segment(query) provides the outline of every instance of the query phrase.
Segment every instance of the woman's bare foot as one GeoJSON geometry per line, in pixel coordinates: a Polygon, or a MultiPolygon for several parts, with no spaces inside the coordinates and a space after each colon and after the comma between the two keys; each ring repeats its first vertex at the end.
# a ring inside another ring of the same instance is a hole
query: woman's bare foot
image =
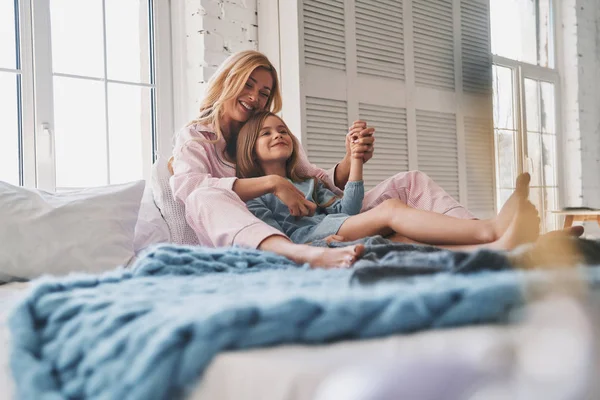
{"type": "Polygon", "coordinates": [[[500,238],[489,247],[502,250],[510,250],[522,244],[535,242],[539,236],[539,228],[540,220],[538,211],[532,203],[522,199],[517,205],[517,209],[512,221],[505,232],[500,238]]]}
{"type": "Polygon", "coordinates": [[[513,221],[517,211],[520,202],[527,199],[529,195],[529,185],[531,177],[529,173],[523,173],[518,176],[516,182],[516,189],[506,202],[498,214],[493,220],[495,224],[497,236],[500,237],[506,232],[513,221]]]}
{"type": "Polygon", "coordinates": [[[364,245],[360,244],[356,245],[336,248],[325,248],[308,246],[299,254],[292,259],[297,262],[302,263],[308,263],[313,268],[324,268],[349,267],[357,261],[364,253],[364,245]]]}

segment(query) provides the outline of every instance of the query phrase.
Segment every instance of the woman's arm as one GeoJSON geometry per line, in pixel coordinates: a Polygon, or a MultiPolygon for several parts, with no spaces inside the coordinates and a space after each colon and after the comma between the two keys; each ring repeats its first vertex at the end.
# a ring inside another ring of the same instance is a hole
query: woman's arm
{"type": "Polygon", "coordinates": [[[263,177],[255,178],[237,179],[233,185],[233,191],[244,201],[248,201],[268,193],[272,193],[282,201],[288,208],[292,216],[312,216],[316,210],[316,205],[304,197],[304,194],[285,178],[275,175],[269,175],[263,177]]]}

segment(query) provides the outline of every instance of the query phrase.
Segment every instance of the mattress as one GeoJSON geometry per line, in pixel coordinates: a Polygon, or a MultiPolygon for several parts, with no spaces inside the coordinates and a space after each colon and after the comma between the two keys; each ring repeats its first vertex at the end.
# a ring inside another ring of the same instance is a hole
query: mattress
{"type": "MultiPolygon", "coordinates": [[[[398,335],[373,340],[340,342],[321,346],[292,345],[244,351],[222,353],[212,362],[203,378],[189,396],[193,400],[218,399],[313,399],[322,384],[337,372],[352,365],[363,365],[398,360],[407,362],[442,356],[463,360],[483,368],[488,364],[492,369],[490,353],[496,352],[511,335],[512,327],[487,325],[430,331],[407,335],[398,335]]],[[[13,399],[14,385],[9,366],[9,333],[5,322],[11,308],[26,294],[28,283],[13,283],[0,286],[0,389],[0,399],[13,399]]]]}

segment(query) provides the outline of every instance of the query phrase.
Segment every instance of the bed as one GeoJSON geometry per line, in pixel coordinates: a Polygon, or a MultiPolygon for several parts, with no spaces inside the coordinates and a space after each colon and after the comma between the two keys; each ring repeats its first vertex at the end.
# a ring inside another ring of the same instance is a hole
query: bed
{"type": "MultiPolygon", "coordinates": [[[[506,373],[517,370],[519,376],[527,376],[515,366],[518,360],[505,354],[518,354],[525,325],[508,323],[505,317],[524,302],[514,285],[501,286],[505,302],[502,306],[483,308],[475,315],[466,308],[454,313],[439,313],[436,324],[420,319],[417,325],[396,326],[380,325],[378,331],[352,338],[345,331],[322,333],[328,324],[321,326],[320,335],[309,340],[292,340],[280,337],[270,343],[247,344],[234,350],[223,347],[202,365],[202,370],[187,381],[183,397],[195,399],[309,399],[328,400],[340,398],[340,386],[352,391],[341,396],[349,400],[369,400],[376,391],[410,379],[408,383],[393,389],[396,394],[403,390],[407,398],[429,398],[418,391],[427,388],[448,390],[448,377],[459,383],[457,391],[478,382],[485,386],[488,378],[505,379],[506,373]],[[441,371],[436,377],[431,371],[441,371]]],[[[150,270],[149,274],[138,274],[140,279],[154,279],[158,270],[154,264],[147,263],[149,252],[142,250],[155,243],[173,242],[176,232],[181,238],[192,235],[181,227],[168,225],[163,218],[169,212],[176,217],[182,213],[175,204],[158,207],[157,195],[139,182],[54,197],[50,194],[12,187],[0,187],[0,218],[7,229],[0,232],[0,274],[33,280],[47,273],[58,275],[83,272],[90,275],[57,278],[58,285],[37,280],[30,283],[0,284],[0,397],[15,398],[20,384],[21,392],[29,386],[27,375],[15,380],[15,371],[28,371],[37,367],[34,362],[23,369],[9,367],[9,357],[18,364],[25,359],[17,353],[27,354],[28,347],[24,340],[33,331],[13,329],[18,335],[9,338],[8,316],[21,307],[21,316],[35,308],[32,299],[33,288],[43,284],[67,300],[71,296],[63,289],[69,281],[77,285],[108,275],[107,282],[150,270]],[[64,216],[52,221],[39,219],[54,213],[35,212],[31,207],[36,204],[59,208],[64,216]],[[33,240],[23,241],[13,233],[17,230],[33,240]],[[29,197],[32,201],[14,201],[16,195],[29,197]],[[96,248],[102,248],[102,254],[94,256],[96,248]],[[131,258],[132,249],[137,252],[137,260],[131,258]],[[53,231],[43,231],[39,227],[52,227],[53,231]],[[60,241],[48,240],[59,235],[60,241]],[[35,248],[23,247],[33,243],[35,248]],[[88,207],[82,214],[82,206],[88,207]]],[[[452,278],[456,275],[465,276],[483,269],[502,272],[506,267],[506,256],[491,252],[482,252],[468,256],[447,252],[419,251],[414,258],[401,261],[386,257],[385,244],[370,242],[371,250],[357,269],[330,273],[340,273],[352,289],[348,293],[372,286],[375,294],[378,281],[404,281],[407,276],[424,274],[423,280],[448,279],[454,283],[469,282],[468,278],[452,278]]],[[[581,242],[586,257],[569,257],[567,251],[554,243],[531,251],[513,254],[512,262],[526,269],[547,265],[600,264],[600,245],[590,242],[581,242]]],[[[180,264],[163,274],[175,281],[178,275],[183,283],[197,275],[209,275],[192,261],[191,266],[180,264]]],[[[237,272],[227,268],[241,268],[257,254],[241,254],[234,248],[235,257],[211,272],[236,277],[237,272]]],[[[584,328],[568,332],[570,341],[580,333],[579,350],[593,342],[590,335],[585,336],[587,317],[576,320],[584,328]]],[[[213,250],[187,246],[167,246],[156,249],[170,253],[192,252],[194,257],[213,250]]],[[[309,273],[290,265],[289,260],[266,264],[267,268],[284,266],[292,281],[309,273]]],[[[570,367],[581,376],[594,368],[578,358],[570,367]]],[[[439,311],[441,306],[462,299],[450,292],[447,297],[429,304],[439,311]]],[[[487,299],[500,293],[484,286],[477,293],[487,299]]],[[[565,386],[587,387],[585,380],[570,379],[569,384],[553,379],[565,386]]],[[[578,313],[571,310],[563,314],[562,323],[578,313]]],[[[147,398],[132,389],[128,398],[147,398]]],[[[265,271],[265,276],[280,277],[279,271],[265,271]]],[[[159,191],[168,187],[166,176],[159,185],[159,191]]],[[[127,360],[132,362],[144,355],[143,351],[127,360]]],[[[556,358],[537,357],[538,361],[549,362],[556,358]]],[[[400,307],[392,315],[405,315],[400,307]]],[[[566,349],[568,358],[573,355],[571,349],[566,349]]],[[[169,192],[159,196],[169,198],[169,192]]],[[[530,381],[540,383],[534,376],[530,381]]],[[[19,398],[38,398],[24,395],[19,398]]]]}
{"type": "MultiPolygon", "coordinates": [[[[17,313],[21,316],[50,311],[48,320],[62,319],[57,326],[66,329],[73,315],[81,314],[62,301],[80,304],[82,299],[89,299],[94,309],[107,300],[118,311],[151,299],[152,307],[148,313],[130,309],[127,314],[152,318],[132,328],[124,337],[135,336],[142,327],[154,324],[152,336],[173,344],[172,337],[187,336],[182,329],[191,321],[202,332],[217,323],[219,335],[196,334],[202,348],[209,348],[229,333],[243,328],[234,345],[222,346],[200,366],[180,355],[166,368],[154,367],[165,359],[169,360],[172,352],[158,351],[159,359],[147,355],[158,342],[151,340],[119,362],[126,363],[122,379],[127,382],[126,371],[138,369],[139,359],[148,357],[142,379],[116,390],[124,390],[128,398],[150,398],[144,390],[155,391],[181,378],[164,374],[182,365],[191,365],[195,377],[186,382],[186,391],[165,392],[155,398],[172,398],[173,392],[183,398],[202,399],[267,398],[332,400],[348,389],[357,400],[388,397],[371,397],[374,391],[388,386],[414,397],[423,389],[448,391],[448,380],[459,382],[458,393],[504,379],[504,388],[525,387],[537,395],[548,389],[548,383],[523,367],[523,357],[550,365],[558,360],[569,368],[565,380],[553,376],[554,390],[568,388],[571,392],[587,388],[587,375],[595,369],[589,358],[593,343],[589,319],[576,307],[552,304],[539,314],[544,317],[528,324],[508,324],[504,317],[522,311],[523,299],[514,283],[526,278],[533,294],[550,283],[580,284],[584,275],[594,289],[600,279],[597,269],[584,269],[575,274],[569,271],[560,276],[543,272],[491,271],[470,275],[441,273],[406,281],[404,273],[397,283],[340,283],[340,278],[351,278],[358,271],[308,271],[283,265],[273,255],[266,264],[260,252],[246,250],[210,249],[162,245],[142,257],[132,268],[97,276],[81,276],[33,283],[41,296],[27,290],[33,284],[12,284],[0,286],[0,300],[9,305],[24,299],[17,313]],[[174,299],[172,288],[186,300],[203,306],[169,315],[181,302],[165,306],[164,299],[174,299]],[[552,331],[547,341],[539,328],[565,327],[568,341],[578,345],[561,349],[565,342],[552,331]],[[373,300],[392,299],[392,303],[375,318],[365,319],[373,300]],[[288,336],[284,327],[297,318],[311,322],[302,326],[302,336],[288,336]],[[245,306],[258,298],[260,319],[249,318],[245,306]],[[339,327],[326,318],[332,315],[361,323],[339,327]],[[148,289],[145,298],[129,287],[120,287],[128,282],[139,283],[148,289]],[[308,304],[321,306],[318,316],[302,316],[308,304]],[[214,314],[212,304],[212,300],[228,305],[214,314]],[[227,267],[203,262],[208,258],[212,261],[226,259],[227,267]],[[162,379],[163,383],[143,388],[140,383],[162,379]],[[410,384],[397,388],[393,384],[412,376],[410,384]],[[241,287],[245,290],[233,300],[226,297],[241,287]],[[260,296],[270,288],[281,289],[274,295],[260,296]],[[521,380],[506,382],[506,374],[520,376],[521,380]],[[197,287],[199,295],[194,297],[187,294],[190,287],[197,287]],[[300,316],[290,315],[289,299],[300,316]],[[252,266],[243,263],[259,254],[252,266]],[[265,339],[265,325],[274,336],[265,339]],[[315,282],[327,290],[312,290],[315,282]],[[214,297],[223,285],[224,297],[214,297]],[[347,314],[346,310],[357,310],[358,317],[347,314]],[[300,302],[290,292],[302,293],[300,302]],[[423,315],[423,304],[431,315],[423,315]],[[80,291],[78,296],[72,296],[72,289],[80,291]],[[565,365],[565,359],[575,360],[565,365]],[[405,293],[397,295],[396,288],[405,293]]],[[[12,321],[12,331],[20,333],[10,340],[13,362],[35,353],[26,338],[34,331],[21,329],[12,321]]],[[[37,361],[21,365],[20,393],[31,393],[27,374],[39,367],[37,361]]],[[[100,336],[89,337],[91,353],[101,346],[128,355],[131,348],[103,344],[100,336]]],[[[4,387],[15,389],[6,366],[8,353],[0,353],[4,387]]],[[[76,338],[59,344],[64,348],[75,346],[81,341],[76,338]]],[[[106,397],[113,389],[106,386],[93,393],[106,397]]],[[[65,353],[62,349],[51,362],[61,364],[65,353]]],[[[5,322],[0,332],[3,341],[7,339],[5,322]]],[[[387,271],[385,281],[397,279],[387,271]]],[[[105,368],[110,375],[115,367],[114,363],[105,368]]],[[[54,329],[49,324],[41,339],[54,329]]],[[[202,349],[191,358],[204,357],[202,349]]],[[[109,312],[102,318],[112,318],[109,312]]]]}

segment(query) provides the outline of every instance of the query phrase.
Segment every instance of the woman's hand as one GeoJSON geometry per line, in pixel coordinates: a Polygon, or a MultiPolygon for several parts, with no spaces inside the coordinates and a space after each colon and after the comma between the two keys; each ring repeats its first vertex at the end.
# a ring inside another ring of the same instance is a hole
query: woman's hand
{"type": "Polygon", "coordinates": [[[356,157],[361,156],[364,163],[365,163],[372,158],[374,150],[374,142],[375,140],[374,135],[375,129],[371,127],[368,127],[366,122],[361,120],[356,120],[349,129],[349,131],[346,137],[346,152],[348,157],[356,157]]]}
{"type": "Polygon", "coordinates": [[[289,209],[291,215],[296,217],[313,216],[317,208],[316,204],[306,199],[303,193],[290,182],[286,179],[276,175],[271,176],[274,180],[272,193],[282,201],[289,209]]]}

